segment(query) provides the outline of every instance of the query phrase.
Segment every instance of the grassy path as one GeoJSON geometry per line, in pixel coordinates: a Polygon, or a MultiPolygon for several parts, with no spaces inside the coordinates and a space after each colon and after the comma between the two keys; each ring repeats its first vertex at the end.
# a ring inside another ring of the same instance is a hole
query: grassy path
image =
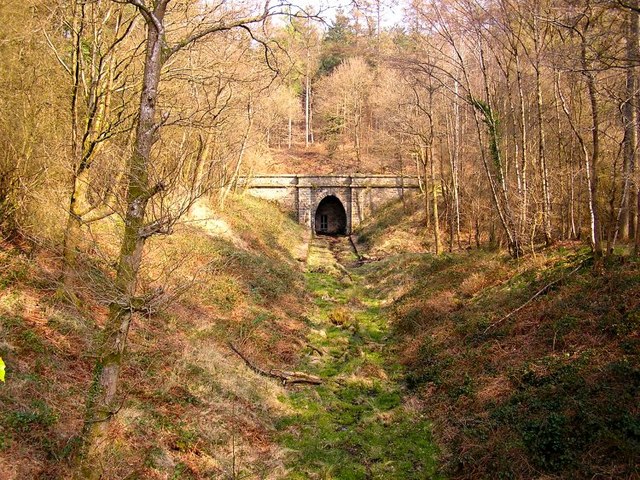
{"type": "Polygon", "coordinates": [[[302,368],[325,379],[325,384],[316,388],[306,388],[292,392],[287,399],[295,413],[281,420],[279,424],[282,442],[293,451],[289,479],[317,478],[322,479],[422,479],[435,478],[435,447],[431,439],[429,423],[404,403],[400,384],[402,373],[390,350],[387,323],[381,312],[379,299],[363,287],[364,279],[355,268],[344,268],[356,259],[346,239],[315,238],[311,246],[308,259],[307,287],[315,299],[308,318],[312,329],[307,342],[316,350],[302,368]]]}

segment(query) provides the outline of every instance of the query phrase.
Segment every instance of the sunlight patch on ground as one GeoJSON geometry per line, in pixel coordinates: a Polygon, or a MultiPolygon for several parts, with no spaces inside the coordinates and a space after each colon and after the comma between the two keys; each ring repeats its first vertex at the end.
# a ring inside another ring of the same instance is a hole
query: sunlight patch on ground
{"type": "Polygon", "coordinates": [[[233,243],[237,248],[248,249],[246,242],[236,235],[230,225],[223,219],[218,216],[205,201],[199,201],[193,205],[187,217],[186,221],[192,225],[200,227],[211,236],[226,239],[233,243]]]}

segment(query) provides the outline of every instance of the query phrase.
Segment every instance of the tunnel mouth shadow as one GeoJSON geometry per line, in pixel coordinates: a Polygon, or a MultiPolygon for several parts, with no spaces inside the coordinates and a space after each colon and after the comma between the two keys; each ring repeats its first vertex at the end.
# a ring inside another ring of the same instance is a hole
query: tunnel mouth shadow
{"type": "Polygon", "coordinates": [[[346,237],[349,235],[348,234],[344,232],[340,233],[324,233],[316,231],[315,234],[318,237],[324,237],[333,238],[346,237]]]}
{"type": "Polygon", "coordinates": [[[315,220],[314,231],[316,235],[335,236],[343,236],[347,234],[347,220],[346,211],[341,201],[335,195],[329,195],[320,202],[315,213],[315,220]]]}

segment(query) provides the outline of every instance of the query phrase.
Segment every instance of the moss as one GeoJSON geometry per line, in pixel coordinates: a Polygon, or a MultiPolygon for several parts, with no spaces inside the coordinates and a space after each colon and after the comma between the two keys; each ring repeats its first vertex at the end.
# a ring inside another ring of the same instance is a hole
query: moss
{"type": "MultiPolygon", "coordinates": [[[[326,384],[312,391],[306,390],[292,393],[288,400],[295,413],[281,417],[277,425],[282,443],[296,452],[288,465],[292,473],[287,478],[307,478],[312,475],[344,479],[387,478],[391,479],[420,478],[436,478],[436,448],[433,441],[429,422],[404,408],[399,368],[390,351],[386,351],[381,343],[388,335],[387,324],[377,299],[368,297],[366,290],[360,284],[364,277],[352,274],[353,282],[348,285],[338,279],[339,273],[316,272],[306,274],[307,286],[314,295],[316,308],[310,323],[322,328],[323,335],[314,334],[308,339],[328,352],[320,361],[305,367],[312,372],[326,379],[326,384]]],[[[331,262],[331,255],[316,251],[323,245],[315,245],[310,253],[331,262]]]]}
{"type": "Polygon", "coordinates": [[[28,408],[13,411],[9,411],[5,416],[5,423],[16,432],[26,433],[35,428],[49,428],[57,422],[58,418],[58,414],[51,409],[43,400],[33,400],[28,408]]]}

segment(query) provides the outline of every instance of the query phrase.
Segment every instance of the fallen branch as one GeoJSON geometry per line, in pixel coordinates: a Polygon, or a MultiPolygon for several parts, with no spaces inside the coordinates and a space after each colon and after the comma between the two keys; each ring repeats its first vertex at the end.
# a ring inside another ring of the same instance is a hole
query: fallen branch
{"type": "Polygon", "coordinates": [[[546,285],[538,291],[524,303],[517,308],[498,320],[487,327],[483,332],[484,335],[490,330],[514,315],[531,303],[535,299],[546,292],[551,288],[579,270],[583,265],[584,261],[579,263],[579,265],[570,272],[564,275],[552,282],[546,285]]]}
{"type": "Polygon", "coordinates": [[[311,344],[300,339],[294,337],[293,339],[297,344],[300,348],[308,348],[313,352],[317,352],[320,356],[324,356],[326,352],[325,352],[321,349],[311,344]]]}
{"type": "Polygon", "coordinates": [[[257,366],[238,350],[233,343],[229,342],[229,346],[245,363],[251,370],[258,374],[263,376],[280,380],[285,384],[292,384],[301,383],[319,385],[323,383],[321,378],[301,372],[293,371],[287,371],[276,369],[265,370],[257,366]]]}
{"type": "Polygon", "coordinates": [[[341,264],[336,261],[336,267],[349,278],[350,281],[353,281],[353,278],[347,268],[345,267],[341,264]]]}
{"type": "Polygon", "coordinates": [[[357,248],[356,244],[351,235],[349,235],[348,237],[352,248],[359,262],[364,260],[364,258],[359,252],[357,248]]]}
{"type": "Polygon", "coordinates": [[[309,343],[307,343],[304,345],[313,351],[317,352],[320,356],[324,356],[325,354],[325,352],[319,348],[309,343]]]}

